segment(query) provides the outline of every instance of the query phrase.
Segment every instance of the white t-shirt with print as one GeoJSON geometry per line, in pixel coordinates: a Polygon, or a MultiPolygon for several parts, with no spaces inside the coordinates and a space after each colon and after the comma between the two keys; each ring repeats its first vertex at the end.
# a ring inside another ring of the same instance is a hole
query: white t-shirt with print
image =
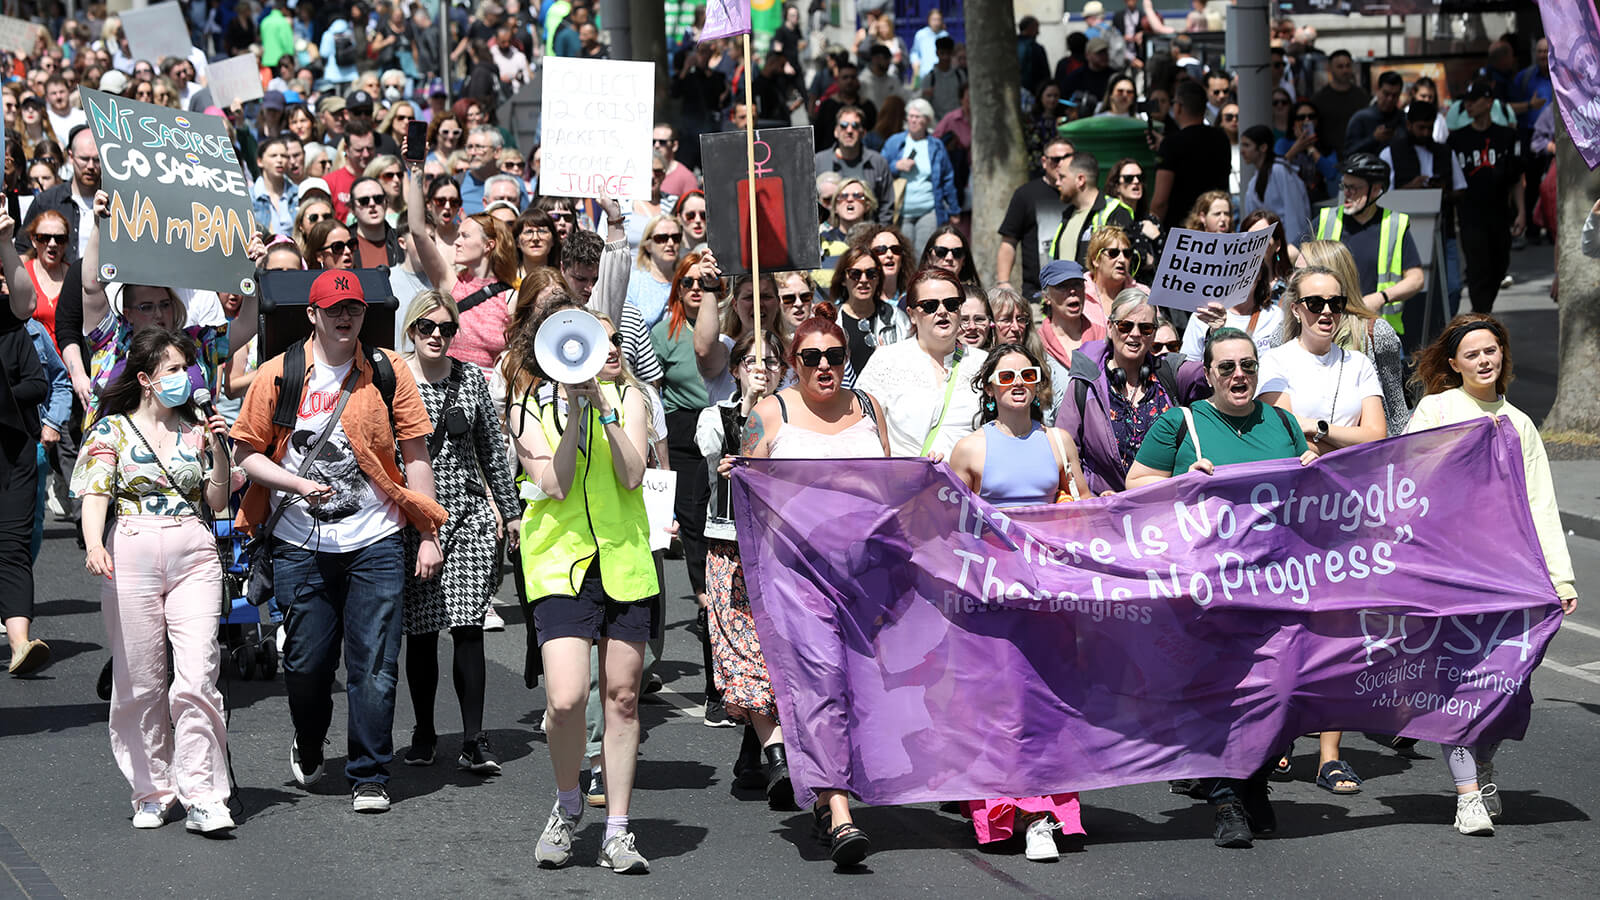
{"type": "MultiPolygon", "coordinates": [[[[334,495],[317,507],[295,501],[284,513],[274,531],[275,538],[315,551],[337,553],[358,550],[398,532],[406,523],[404,512],[363,473],[341,426],[336,424],[326,444],[305,475],[310,481],[332,487],[334,495]]],[[[312,365],[297,413],[297,422],[281,464],[287,472],[297,473],[304,457],[316,440],[339,401],[341,387],[354,361],[333,368],[318,361],[312,365]]],[[[274,491],[273,503],[280,502],[284,494],[274,491]]]]}
{"type": "Polygon", "coordinates": [[[1307,351],[1297,339],[1268,351],[1262,356],[1257,393],[1285,392],[1296,415],[1338,426],[1353,426],[1359,424],[1364,398],[1371,396],[1382,398],[1382,388],[1373,363],[1363,354],[1336,347],[1320,356],[1307,351]]]}

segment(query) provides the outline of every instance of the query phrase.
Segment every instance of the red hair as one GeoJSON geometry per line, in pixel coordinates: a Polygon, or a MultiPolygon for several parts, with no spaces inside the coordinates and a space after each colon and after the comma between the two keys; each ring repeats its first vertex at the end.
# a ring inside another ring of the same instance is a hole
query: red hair
{"type": "Polygon", "coordinates": [[[679,282],[688,275],[689,271],[700,262],[704,254],[692,251],[681,259],[672,277],[667,305],[669,330],[669,337],[675,340],[688,319],[688,314],[683,304],[680,294],[679,282]]]}
{"type": "Polygon", "coordinates": [[[954,288],[962,298],[966,297],[966,288],[955,274],[936,266],[928,265],[917,270],[912,276],[906,289],[906,303],[908,307],[918,300],[918,288],[931,282],[943,282],[954,288]]]}
{"type": "Polygon", "coordinates": [[[848,342],[842,328],[837,324],[836,317],[837,313],[833,305],[826,301],[818,301],[813,305],[811,315],[798,325],[789,345],[790,349],[788,361],[791,368],[798,368],[798,355],[801,344],[810,337],[818,334],[835,339],[848,349],[848,342]]]}

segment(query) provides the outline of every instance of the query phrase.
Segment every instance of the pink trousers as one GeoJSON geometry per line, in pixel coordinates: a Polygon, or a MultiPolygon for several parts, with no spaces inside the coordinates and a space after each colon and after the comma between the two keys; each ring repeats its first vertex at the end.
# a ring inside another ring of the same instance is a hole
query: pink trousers
{"type": "Polygon", "coordinates": [[[113,660],[113,687],[109,721],[111,745],[117,765],[131,786],[134,806],[146,801],[162,804],[225,801],[229,793],[225,760],[226,733],[221,695],[216,685],[220,666],[218,631],[221,602],[221,572],[214,536],[196,517],[119,516],[109,544],[115,575],[102,589],[102,607],[113,660]],[[167,642],[172,645],[173,681],[168,689],[167,642]]]}

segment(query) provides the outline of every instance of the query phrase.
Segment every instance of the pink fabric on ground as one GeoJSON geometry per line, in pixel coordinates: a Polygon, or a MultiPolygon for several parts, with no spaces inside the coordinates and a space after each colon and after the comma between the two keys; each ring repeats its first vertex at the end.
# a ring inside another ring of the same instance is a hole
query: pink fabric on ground
{"type": "Polygon", "coordinates": [[[225,801],[229,794],[225,756],[226,734],[222,697],[216,685],[220,667],[218,632],[221,590],[221,570],[213,534],[197,517],[119,516],[109,545],[115,576],[102,587],[102,607],[113,664],[109,729],[115,761],[132,788],[133,804],[149,801],[163,804],[225,801]],[[167,641],[172,643],[174,681],[168,688],[167,641]]]}
{"type": "Polygon", "coordinates": [[[1077,792],[1036,797],[1016,798],[1002,798],[980,801],[963,801],[962,812],[972,819],[978,843],[982,844],[1006,840],[1015,833],[1017,813],[1048,813],[1060,823],[1062,834],[1086,834],[1080,819],[1080,806],[1077,792]]]}

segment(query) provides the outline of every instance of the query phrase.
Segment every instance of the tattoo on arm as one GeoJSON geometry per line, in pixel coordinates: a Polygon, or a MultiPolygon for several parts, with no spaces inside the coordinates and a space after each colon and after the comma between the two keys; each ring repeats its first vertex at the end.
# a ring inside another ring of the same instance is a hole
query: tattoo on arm
{"type": "Polygon", "coordinates": [[[764,437],[764,428],[761,415],[753,414],[748,417],[740,447],[740,454],[744,456],[751,456],[762,442],[764,437]]]}

